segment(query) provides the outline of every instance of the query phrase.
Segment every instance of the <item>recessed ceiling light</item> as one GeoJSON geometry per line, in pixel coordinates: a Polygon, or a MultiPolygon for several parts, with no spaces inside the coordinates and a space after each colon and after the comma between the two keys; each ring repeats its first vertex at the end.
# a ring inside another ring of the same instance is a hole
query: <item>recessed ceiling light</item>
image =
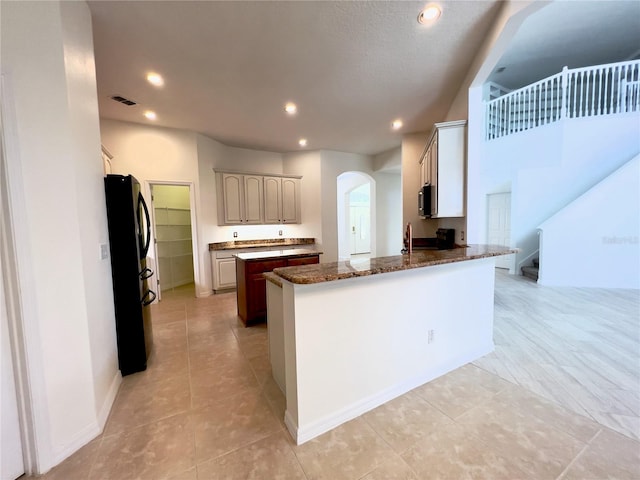
{"type": "Polygon", "coordinates": [[[307,146],[307,139],[303,138],[301,138],[298,143],[299,143],[300,146],[303,147],[307,146]]]}
{"type": "Polygon", "coordinates": [[[149,72],[146,77],[149,82],[155,86],[162,86],[164,85],[164,81],[161,75],[158,74],[153,72],[149,72]]]}
{"type": "Polygon", "coordinates": [[[144,112],[144,115],[147,119],[152,120],[156,120],[157,116],[155,112],[153,111],[149,111],[149,110],[144,112]]]}
{"type": "Polygon", "coordinates": [[[391,124],[391,125],[394,130],[398,130],[399,129],[403,126],[403,122],[399,119],[395,119],[391,124]]]}
{"type": "Polygon", "coordinates": [[[432,4],[423,9],[418,16],[418,22],[422,24],[430,23],[430,22],[434,21],[440,17],[441,13],[441,9],[438,5],[432,4]]]}
{"type": "Polygon", "coordinates": [[[285,105],[284,110],[286,111],[285,112],[291,115],[295,114],[297,111],[297,107],[294,103],[290,102],[286,104],[285,105]]]}

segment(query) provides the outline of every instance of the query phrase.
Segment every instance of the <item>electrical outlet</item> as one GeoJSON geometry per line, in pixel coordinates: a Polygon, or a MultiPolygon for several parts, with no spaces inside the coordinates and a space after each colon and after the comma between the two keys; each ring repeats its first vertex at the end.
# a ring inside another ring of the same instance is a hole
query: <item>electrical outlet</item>
{"type": "Polygon", "coordinates": [[[100,259],[102,260],[107,259],[109,254],[108,249],[108,245],[104,243],[99,245],[100,253],[100,259]]]}
{"type": "Polygon", "coordinates": [[[279,230],[278,233],[279,236],[282,236],[283,235],[283,231],[281,230],[279,230]]]}
{"type": "Polygon", "coordinates": [[[237,238],[238,234],[237,232],[233,232],[233,237],[236,238],[237,238]]]}
{"type": "Polygon", "coordinates": [[[466,232],[462,231],[461,232],[461,240],[464,241],[464,233],[466,232]]]}
{"type": "Polygon", "coordinates": [[[432,330],[428,330],[428,344],[429,344],[433,343],[434,339],[434,330],[430,329],[432,330]]]}

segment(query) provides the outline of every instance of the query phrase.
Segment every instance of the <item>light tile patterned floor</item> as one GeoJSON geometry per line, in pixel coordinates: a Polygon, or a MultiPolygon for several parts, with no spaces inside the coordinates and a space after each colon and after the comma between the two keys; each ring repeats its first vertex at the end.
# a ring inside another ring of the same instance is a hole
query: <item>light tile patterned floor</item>
{"type": "Polygon", "coordinates": [[[557,288],[543,287],[522,277],[511,277],[498,269],[494,331],[495,352],[473,363],[505,379],[522,386],[577,413],[581,414],[632,438],[640,439],[640,292],[636,290],[557,288]]]}
{"type": "Polygon", "coordinates": [[[191,288],[166,293],[153,313],[155,349],[146,372],[125,377],[103,434],[42,478],[71,480],[92,479],[196,480],[223,479],[287,480],[502,479],[637,479],[640,468],[640,444],[638,438],[639,393],[638,292],[602,290],[548,289],[524,279],[497,273],[495,353],[414,390],[303,445],[294,445],[283,424],[285,399],[270,376],[265,325],[244,329],[236,319],[235,293],[195,299],[191,288]]]}

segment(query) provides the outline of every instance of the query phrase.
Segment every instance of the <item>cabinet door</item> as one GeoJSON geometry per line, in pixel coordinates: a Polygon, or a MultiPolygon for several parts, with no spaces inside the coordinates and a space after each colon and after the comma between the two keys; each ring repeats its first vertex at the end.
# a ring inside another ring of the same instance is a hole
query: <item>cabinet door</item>
{"type": "Polygon", "coordinates": [[[429,176],[430,182],[432,186],[431,191],[431,213],[432,217],[437,216],[438,210],[438,194],[437,194],[439,186],[438,177],[438,160],[439,162],[438,153],[438,136],[437,132],[434,136],[430,149],[430,156],[429,165],[430,163],[429,176]]]}
{"type": "Polygon", "coordinates": [[[264,177],[264,223],[269,224],[273,224],[280,223],[282,219],[282,191],[281,184],[282,186],[281,178],[275,177],[264,177]]]}
{"type": "Polygon", "coordinates": [[[241,175],[229,174],[223,174],[222,179],[224,223],[227,224],[239,224],[243,223],[244,217],[243,212],[244,208],[243,189],[243,178],[241,175]]]}
{"type": "Polygon", "coordinates": [[[243,176],[244,186],[244,223],[253,224],[259,224],[263,223],[263,176],[252,176],[246,175],[243,176]]]}
{"type": "Polygon", "coordinates": [[[464,125],[456,125],[441,128],[438,132],[438,160],[437,173],[438,195],[437,214],[439,218],[448,217],[464,217],[464,168],[466,152],[465,145],[466,129],[464,125]]]}
{"type": "Polygon", "coordinates": [[[236,288],[236,281],[235,258],[230,258],[215,259],[216,269],[217,289],[230,288],[236,288]]]}
{"type": "Polygon", "coordinates": [[[282,178],[282,223],[301,223],[300,198],[300,179],[294,178],[282,178]]]}

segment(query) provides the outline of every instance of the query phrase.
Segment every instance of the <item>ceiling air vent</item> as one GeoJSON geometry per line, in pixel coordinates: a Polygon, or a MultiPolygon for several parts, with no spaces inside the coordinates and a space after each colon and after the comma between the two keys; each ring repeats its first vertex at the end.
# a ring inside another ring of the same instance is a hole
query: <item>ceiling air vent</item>
{"type": "Polygon", "coordinates": [[[123,97],[121,96],[115,95],[110,97],[113,100],[128,106],[133,106],[137,104],[137,103],[133,101],[123,97]]]}

